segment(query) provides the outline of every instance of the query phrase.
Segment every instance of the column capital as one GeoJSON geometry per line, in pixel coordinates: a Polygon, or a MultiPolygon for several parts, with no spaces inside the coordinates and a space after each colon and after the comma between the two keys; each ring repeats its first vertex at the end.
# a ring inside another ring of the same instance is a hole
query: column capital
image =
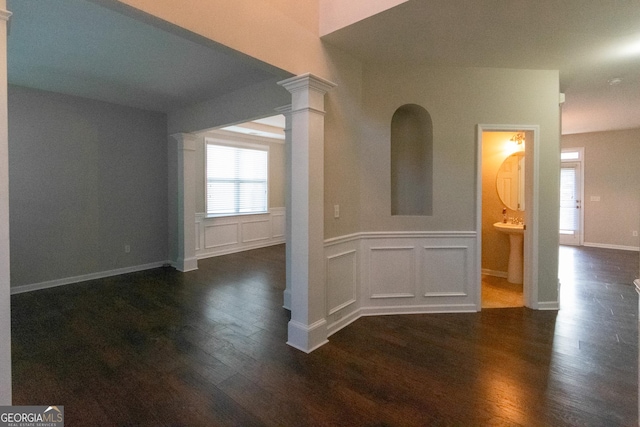
{"type": "Polygon", "coordinates": [[[290,105],[283,106],[275,109],[276,112],[285,116],[285,125],[284,129],[286,138],[285,139],[285,143],[291,143],[290,137],[291,125],[292,106],[290,105]]]}
{"type": "Polygon", "coordinates": [[[196,144],[198,140],[198,136],[190,133],[177,133],[169,136],[178,143],[178,148],[181,150],[192,151],[196,151],[196,144]]]}
{"type": "Polygon", "coordinates": [[[322,114],[324,113],[324,97],[325,93],[336,86],[336,84],[309,73],[293,77],[277,83],[292,93],[292,107],[291,112],[296,113],[302,111],[309,111],[322,114]]]}
{"type": "Polygon", "coordinates": [[[314,75],[310,73],[292,77],[288,79],[278,82],[278,84],[282,86],[290,92],[292,93],[296,91],[307,89],[312,89],[320,92],[325,93],[338,85],[330,81],[314,75]]]}
{"type": "Polygon", "coordinates": [[[279,114],[285,115],[285,116],[291,113],[292,109],[292,105],[290,104],[280,107],[274,109],[279,114]]]}

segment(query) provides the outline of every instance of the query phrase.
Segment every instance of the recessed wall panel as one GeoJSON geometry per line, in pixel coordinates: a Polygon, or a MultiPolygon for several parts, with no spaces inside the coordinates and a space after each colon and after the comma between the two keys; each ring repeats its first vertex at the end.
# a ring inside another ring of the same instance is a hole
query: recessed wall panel
{"type": "Polygon", "coordinates": [[[285,237],[286,222],[286,218],[284,214],[272,214],[272,237],[285,237]]]}
{"type": "Polygon", "coordinates": [[[232,223],[230,224],[225,224],[206,226],[205,229],[205,248],[211,248],[228,245],[237,244],[238,242],[238,223],[232,223]]]}
{"type": "Polygon", "coordinates": [[[271,222],[268,218],[264,220],[246,222],[242,223],[242,242],[251,242],[268,239],[270,238],[271,230],[271,222]]]}
{"type": "Polygon", "coordinates": [[[370,298],[406,298],[415,297],[415,264],[414,247],[389,247],[385,248],[371,248],[370,253],[370,298]]]}
{"type": "Polygon", "coordinates": [[[357,266],[356,251],[354,250],[327,257],[327,301],[328,313],[332,314],[356,301],[357,266]]]}
{"type": "Polygon", "coordinates": [[[423,279],[424,297],[450,296],[466,296],[468,287],[467,278],[467,247],[441,247],[432,246],[430,247],[424,247],[423,258],[423,279]]]}

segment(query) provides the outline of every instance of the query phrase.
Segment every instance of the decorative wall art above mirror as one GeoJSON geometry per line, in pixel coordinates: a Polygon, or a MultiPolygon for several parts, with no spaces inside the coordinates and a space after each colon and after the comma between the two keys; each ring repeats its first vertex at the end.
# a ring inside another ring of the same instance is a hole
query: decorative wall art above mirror
{"type": "Polygon", "coordinates": [[[496,182],[496,188],[499,196],[503,204],[508,208],[515,211],[525,211],[525,157],[524,152],[516,152],[506,158],[498,170],[496,182]]]}

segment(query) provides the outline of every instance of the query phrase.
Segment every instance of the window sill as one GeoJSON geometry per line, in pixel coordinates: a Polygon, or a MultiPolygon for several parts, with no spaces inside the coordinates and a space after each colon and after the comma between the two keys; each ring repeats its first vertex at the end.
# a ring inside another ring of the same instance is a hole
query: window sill
{"type": "Polygon", "coordinates": [[[270,213],[269,211],[265,211],[261,212],[240,213],[218,214],[204,214],[202,217],[206,219],[219,218],[232,217],[245,216],[266,215],[270,213]]]}

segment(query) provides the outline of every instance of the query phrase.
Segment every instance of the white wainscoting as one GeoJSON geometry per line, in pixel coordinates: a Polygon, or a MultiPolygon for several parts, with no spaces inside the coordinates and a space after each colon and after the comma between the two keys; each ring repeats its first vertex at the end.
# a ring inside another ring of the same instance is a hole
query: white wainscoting
{"type": "Polygon", "coordinates": [[[477,291],[479,280],[476,263],[476,232],[390,232],[386,233],[359,233],[325,241],[325,260],[327,275],[327,319],[329,336],[362,316],[417,313],[452,312],[472,312],[479,311],[477,291]]]}
{"type": "Polygon", "coordinates": [[[284,207],[270,209],[269,213],[264,214],[212,217],[207,217],[203,214],[196,214],[195,226],[196,230],[196,257],[199,259],[280,244],[285,243],[286,216],[284,207]]]}

